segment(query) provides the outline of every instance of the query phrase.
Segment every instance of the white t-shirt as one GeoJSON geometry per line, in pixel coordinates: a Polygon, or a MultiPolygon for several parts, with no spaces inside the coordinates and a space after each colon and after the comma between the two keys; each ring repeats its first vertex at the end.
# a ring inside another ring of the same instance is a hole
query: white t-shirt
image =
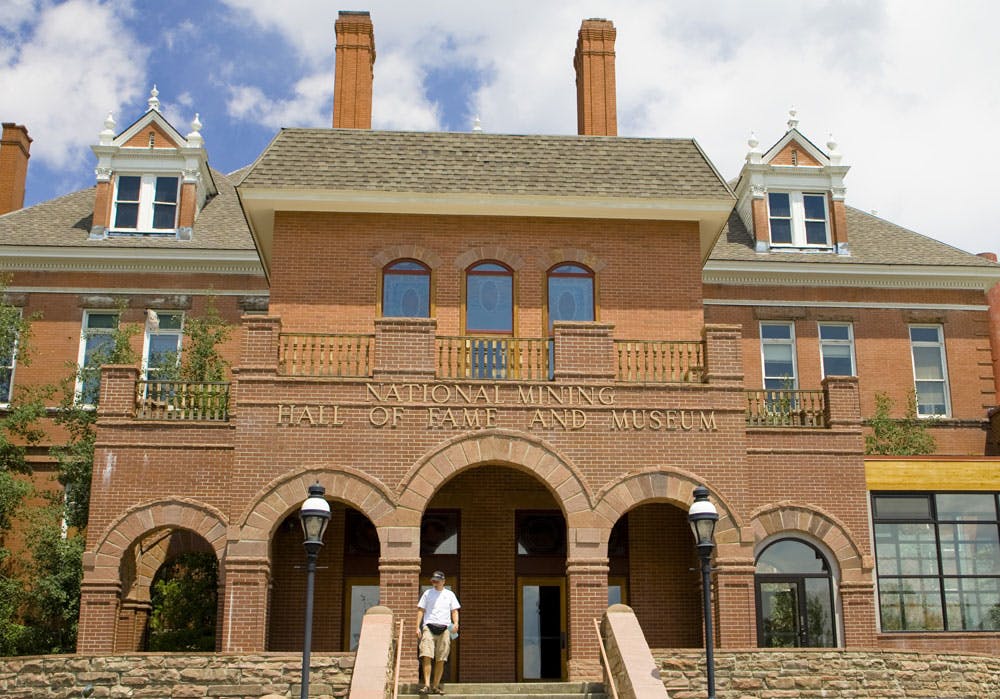
{"type": "Polygon", "coordinates": [[[431,587],[423,593],[418,603],[418,608],[424,610],[423,624],[437,624],[446,626],[451,623],[451,611],[461,607],[454,593],[446,588],[439,591],[431,587]]]}

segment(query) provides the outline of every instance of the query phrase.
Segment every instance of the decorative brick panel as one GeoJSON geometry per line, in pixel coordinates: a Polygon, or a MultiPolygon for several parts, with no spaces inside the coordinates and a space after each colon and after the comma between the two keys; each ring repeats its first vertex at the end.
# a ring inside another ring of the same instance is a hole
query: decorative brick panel
{"type": "Polygon", "coordinates": [[[741,328],[737,325],[713,325],[704,326],[705,356],[705,378],[708,383],[720,385],[741,386],[743,381],[743,367],[740,347],[742,336],[741,328]]]}
{"type": "Polygon", "coordinates": [[[616,358],[613,337],[614,325],[610,323],[555,321],[553,325],[554,347],[554,380],[575,381],[604,381],[613,380],[616,375],[616,358]]]}
{"type": "Polygon", "coordinates": [[[98,416],[103,419],[112,418],[131,418],[135,416],[136,385],[139,375],[139,371],[136,367],[123,365],[104,365],[101,369],[101,375],[100,398],[98,408],[98,416]]]}
{"type": "Polygon", "coordinates": [[[435,350],[435,338],[437,323],[435,319],[412,318],[375,318],[375,353],[374,376],[376,380],[391,381],[395,379],[432,380],[436,373],[435,350]]]}
{"type": "Polygon", "coordinates": [[[860,428],[861,422],[860,397],[857,377],[843,377],[831,376],[823,379],[822,384],[825,395],[828,423],[831,428],[860,428]]]}

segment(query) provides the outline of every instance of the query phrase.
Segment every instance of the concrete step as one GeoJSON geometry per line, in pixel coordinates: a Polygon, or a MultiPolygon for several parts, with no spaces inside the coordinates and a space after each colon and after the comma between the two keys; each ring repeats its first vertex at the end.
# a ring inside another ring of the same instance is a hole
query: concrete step
{"type": "MultiPolygon", "coordinates": [[[[604,685],[599,683],[583,682],[528,682],[524,683],[447,683],[443,685],[445,696],[454,699],[502,699],[513,697],[520,699],[606,699],[604,685]]],[[[436,695],[419,695],[419,685],[411,684],[400,687],[400,699],[415,699],[426,697],[433,699],[436,695]]]]}

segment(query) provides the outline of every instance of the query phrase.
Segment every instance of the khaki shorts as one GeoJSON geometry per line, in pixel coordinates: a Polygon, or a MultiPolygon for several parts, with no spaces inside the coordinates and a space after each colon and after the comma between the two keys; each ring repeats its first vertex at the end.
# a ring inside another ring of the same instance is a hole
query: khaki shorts
{"type": "Polygon", "coordinates": [[[435,636],[425,624],[422,630],[419,646],[419,656],[432,658],[438,661],[447,661],[450,651],[450,632],[447,630],[440,634],[435,636]]]}

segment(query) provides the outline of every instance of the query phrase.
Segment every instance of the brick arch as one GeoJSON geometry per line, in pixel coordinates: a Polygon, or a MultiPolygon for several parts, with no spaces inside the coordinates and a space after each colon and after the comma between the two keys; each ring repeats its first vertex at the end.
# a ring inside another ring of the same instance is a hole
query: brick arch
{"type": "Polygon", "coordinates": [[[496,260],[502,262],[517,272],[525,266],[525,260],[519,255],[501,245],[481,245],[466,251],[455,258],[454,264],[459,270],[463,270],[479,260],[496,260]]]}
{"type": "Polygon", "coordinates": [[[462,435],[443,443],[419,460],[402,480],[397,491],[399,507],[410,514],[411,524],[418,525],[422,514],[434,494],[451,478],[472,467],[488,464],[504,465],[523,471],[539,479],[550,491],[562,509],[569,525],[573,526],[574,515],[591,511],[592,497],[581,474],[569,460],[545,442],[514,431],[492,430],[491,431],[462,435]]]}
{"type": "Polygon", "coordinates": [[[395,245],[384,248],[371,257],[373,265],[380,269],[392,261],[405,258],[417,260],[426,264],[432,269],[440,267],[442,263],[440,256],[428,248],[410,243],[409,245],[395,245]]]}
{"type": "Polygon", "coordinates": [[[872,567],[870,557],[865,556],[845,525],[836,517],[815,506],[791,501],[783,501],[763,506],[752,512],[749,519],[756,544],[775,536],[803,533],[823,544],[836,558],[836,563],[840,570],[842,579],[863,579],[872,567]]]}
{"type": "Polygon", "coordinates": [[[124,596],[128,597],[149,600],[150,588],[157,572],[166,563],[182,554],[200,552],[214,552],[208,541],[198,534],[188,529],[174,529],[151,533],[142,540],[135,542],[132,548],[133,554],[128,557],[134,576],[130,581],[124,573],[122,579],[124,596]]]}
{"type": "Polygon", "coordinates": [[[719,515],[715,538],[717,544],[741,544],[741,526],[733,507],[701,477],[683,470],[666,467],[627,474],[606,485],[598,495],[595,511],[613,525],[630,510],[641,505],[657,502],[665,502],[687,511],[693,500],[693,489],[699,485],[706,485],[711,493],[711,500],[716,504],[719,515]]]}
{"type": "Polygon", "coordinates": [[[313,469],[284,475],[274,480],[262,489],[257,497],[253,498],[238,522],[241,541],[270,541],[275,531],[288,514],[298,508],[308,495],[308,487],[317,481],[326,488],[326,496],[344,503],[365,514],[376,526],[395,511],[392,492],[378,480],[356,469],[341,467],[336,469],[313,469]]]}
{"type": "Polygon", "coordinates": [[[143,537],[161,529],[172,529],[187,530],[196,534],[206,541],[211,549],[221,561],[226,541],[228,522],[224,514],[212,506],[187,498],[172,499],[148,502],[130,508],[117,520],[109,525],[102,534],[93,550],[95,555],[95,579],[120,580],[121,563],[129,549],[143,537]],[[115,564],[101,562],[114,560],[115,564]]]}
{"type": "Polygon", "coordinates": [[[572,262],[584,265],[596,273],[603,271],[607,266],[607,262],[586,250],[579,248],[556,248],[546,252],[539,258],[539,269],[545,271],[558,264],[572,262]]]}

